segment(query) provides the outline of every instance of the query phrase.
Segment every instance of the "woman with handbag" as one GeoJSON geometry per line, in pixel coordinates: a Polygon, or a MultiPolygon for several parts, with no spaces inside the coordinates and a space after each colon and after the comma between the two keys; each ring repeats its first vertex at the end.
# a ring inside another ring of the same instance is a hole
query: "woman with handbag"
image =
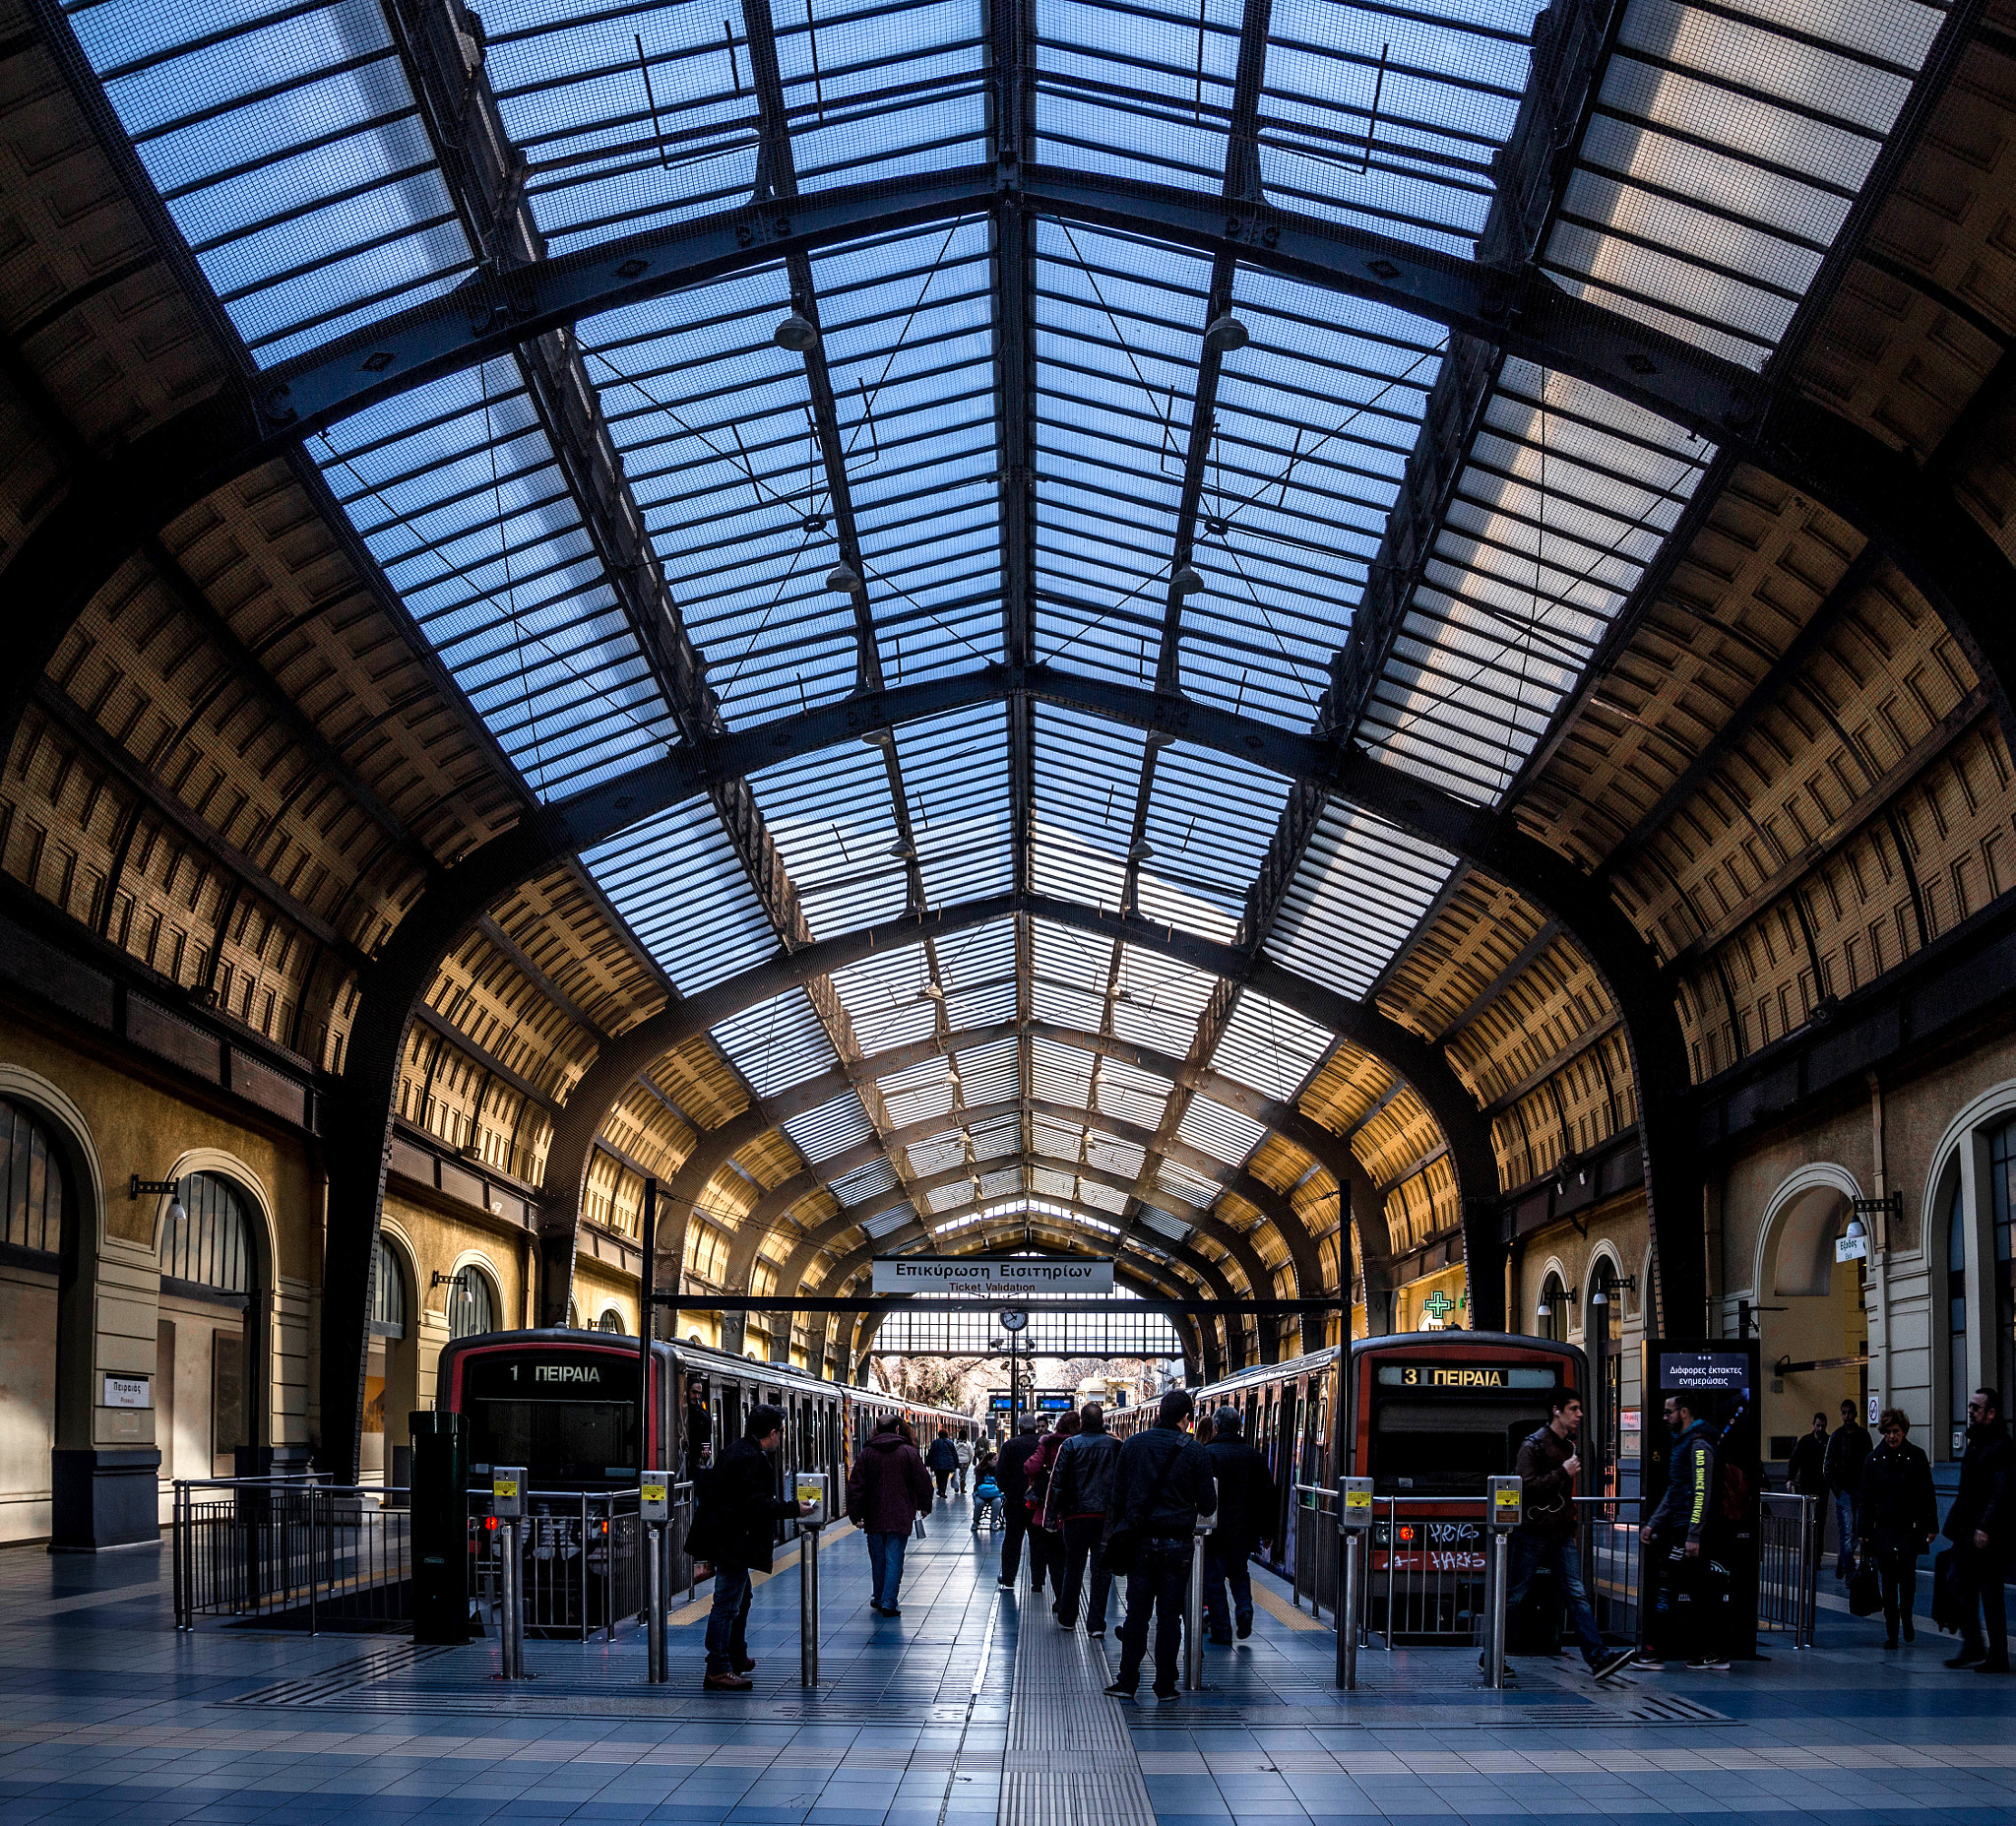
{"type": "MultiPolygon", "coordinates": [[[[1862,1553],[1873,1558],[1886,1627],[1886,1648],[1897,1649],[1901,1631],[1904,1642],[1914,1641],[1913,1613],[1919,1557],[1938,1535],[1939,1525],[1932,1476],[1925,1453],[1908,1440],[1910,1421],[1901,1410],[1893,1408],[1883,1412],[1878,1423],[1880,1440],[1863,1463],[1859,1490],[1858,1521],[1862,1553]]],[[[1857,1594],[1851,1589],[1852,1608],[1857,1594]]]]}

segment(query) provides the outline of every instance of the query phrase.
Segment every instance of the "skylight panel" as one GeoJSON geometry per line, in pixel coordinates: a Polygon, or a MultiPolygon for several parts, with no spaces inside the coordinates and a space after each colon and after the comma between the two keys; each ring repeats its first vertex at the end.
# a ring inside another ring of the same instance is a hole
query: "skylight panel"
{"type": "Polygon", "coordinates": [[[1111,944],[1041,920],[1032,921],[1035,977],[1032,1000],[1037,1018],[1066,1026],[1096,1032],[1102,1025],[1111,944]]]}
{"type": "MultiPolygon", "coordinates": [[[[1013,888],[1013,840],[1007,783],[1009,771],[1006,709],[995,706],[904,725],[896,733],[896,751],[927,907],[937,908],[1005,893],[1013,888]]],[[[950,981],[975,981],[974,968],[989,959],[1012,967],[1012,951],[1003,953],[1002,940],[1012,943],[1008,924],[996,928],[992,945],[963,941],[953,953],[966,961],[950,981]]]]}
{"type": "Polygon", "coordinates": [[[885,921],[903,913],[908,903],[908,865],[901,855],[891,853],[901,842],[891,802],[886,765],[881,749],[843,743],[754,774],[750,780],[772,839],[792,880],[814,935],[825,938],[885,921]]]}
{"type": "Polygon", "coordinates": [[[1354,808],[1327,802],[1281,905],[1265,949],[1277,962],[1333,991],[1361,998],[1415,929],[1456,866],[1456,858],[1354,808]]]}
{"type": "Polygon", "coordinates": [[[1077,1195],[1080,1202],[1115,1215],[1123,1213],[1129,1201],[1129,1195],[1119,1189],[1089,1180],[1079,1180],[1077,1195]]]}
{"type": "Polygon", "coordinates": [[[862,1221],[859,1227],[870,1239],[878,1239],[914,1221],[914,1213],[907,1206],[897,1206],[862,1221]]]}
{"type": "Polygon", "coordinates": [[[870,1056],[930,1037],[936,1026],[936,1005],[923,991],[928,980],[925,952],[922,945],[879,950],[833,976],[831,981],[849,1015],[863,1053],[870,1056]]]}
{"type": "Polygon", "coordinates": [[[1021,1144],[1021,1125],[1019,1116],[1010,1115],[975,1124],[969,1131],[975,1159],[980,1161],[999,1158],[1019,1151],[1021,1144]]]}
{"type": "Polygon", "coordinates": [[[1201,1094],[1191,1099],[1178,1129],[1180,1139],[1231,1166],[1244,1162],[1266,1137],[1267,1130],[1260,1124],[1201,1094]]]}
{"type": "Polygon", "coordinates": [[[1001,1198],[1024,1190],[1024,1174],[1020,1165],[982,1174],[980,1179],[981,1197],[989,1200],[1001,1198]]]}
{"type": "MultiPolygon", "coordinates": [[[[907,1144],[905,1151],[915,1173],[928,1177],[963,1167],[967,1160],[964,1130],[951,1130],[916,1143],[907,1144]]],[[[942,1195],[945,1203],[956,1202],[965,1196],[963,1187],[946,1188],[942,1195]]],[[[940,1199],[941,1193],[933,1193],[934,1202],[940,1199]]]]}
{"type": "Polygon", "coordinates": [[[971,1108],[1014,1100],[1020,1093],[1020,1041],[1010,1037],[983,1045],[963,1050],[957,1054],[965,1101],[971,1108]]]}
{"type": "Polygon", "coordinates": [[[1097,1089],[1097,1108],[1102,1114],[1151,1131],[1160,1126],[1172,1086],[1171,1081],[1135,1067],[1121,1059],[1109,1056],[1102,1059],[1097,1089]]]}
{"type": "Polygon", "coordinates": [[[583,853],[583,863],[656,962],[685,995],[691,995],[763,963],[778,951],[776,934],[710,801],[701,798],[670,809],[583,853]]]}
{"type": "Polygon", "coordinates": [[[1139,1176],[1145,1156],[1143,1149],[1135,1144],[1096,1130],[1088,1134],[1085,1158],[1089,1165],[1131,1182],[1139,1176]]]}
{"type": "Polygon", "coordinates": [[[833,1067],[838,1061],[824,1030],[802,990],[794,988],[730,1017],[713,1031],[716,1041],[761,1096],[767,1096],[833,1067]]]}
{"type": "Polygon", "coordinates": [[[1281,1102],[1291,1101],[1331,1048],[1334,1039],[1330,1031],[1253,990],[1242,989],[1220,1039],[1211,1063],[1228,1077],[1281,1102]]]}
{"type": "Polygon", "coordinates": [[[1068,1122],[1059,1117],[1039,1111],[1033,1119],[1033,1133],[1037,1151],[1056,1160],[1076,1163],[1083,1138],[1082,1127],[1068,1122]]]}
{"type": "Polygon", "coordinates": [[[878,1081],[892,1125],[905,1129],[917,1122],[949,1116],[953,1103],[953,1090],[943,1059],[934,1058],[878,1081]]]}
{"type": "MultiPolygon", "coordinates": [[[[1031,1171],[1032,1190],[1050,1199],[1065,1200],[1074,1197],[1075,1177],[1072,1173],[1042,1166],[1034,1166],[1031,1171]]],[[[1076,1213],[1059,1212],[1072,1223],[1087,1222],[1076,1213]]]]}
{"type": "Polygon", "coordinates": [[[1095,1061],[1092,1054],[1037,1036],[1031,1040],[1035,1097],[1067,1106],[1086,1107],[1090,1105],[1092,1073],[1095,1061]]]}
{"type": "Polygon", "coordinates": [[[1118,985],[1113,1011],[1114,1033],[1178,1056],[1186,1055],[1196,1037],[1197,1024],[1219,980],[1215,976],[1135,947],[1124,948],[1118,985]]]}
{"type": "Polygon", "coordinates": [[[257,363],[266,367],[330,342],[362,323],[441,296],[470,273],[473,255],[432,155],[383,12],[372,0],[347,0],[232,18],[213,12],[107,0],[65,13],[141,162],[257,363]]]}
{"type": "Polygon", "coordinates": [[[1141,1224],[1166,1237],[1179,1241],[1192,1234],[1192,1227],[1183,1223],[1175,1217],[1155,1207],[1145,1205],[1137,1218],[1141,1224]]]}
{"type": "Polygon", "coordinates": [[[856,1095],[850,1091],[804,1115],[786,1121],[784,1128],[808,1162],[815,1165],[872,1140],[874,1131],[856,1095]]]}
{"type": "Polygon", "coordinates": [[[1198,1209],[1208,1209],[1216,1203],[1221,1191],[1220,1187],[1173,1162],[1164,1159],[1157,1163],[1156,1183],[1161,1189],[1198,1209]]]}
{"type": "Polygon", "coordinates": [[[874,1160],[831,1182],[830,1189],[835,1197],[844,1207],[852,1208],[882,1200],[898,1186],[896,1174],[889,1161],[885,1158],[874,1160]]]}

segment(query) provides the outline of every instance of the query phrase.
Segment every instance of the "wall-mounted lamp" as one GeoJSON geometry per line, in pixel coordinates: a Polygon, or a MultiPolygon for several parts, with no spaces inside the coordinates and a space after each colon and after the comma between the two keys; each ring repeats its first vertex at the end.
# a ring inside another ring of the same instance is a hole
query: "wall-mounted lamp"
{"type": "Polygon", "coordinates": [[[131,1175],[129,1186],[129,1198],[136,1201],[143,1195],[158,1196],[167,1194],[171,1199],[165,1216],[170,1225],[184,1223],[187,1214],[179,1196],[179,1179],[153,1180],[144,1178],[136,1172],[131,1175]]]}
{"type": "Polygon", "coordinates": [[[467,1288],[470,1271],[466,1268],[447,1275],[435,1270],[430,1280],[430,1290],[444,1286],[467,1288]]]}
{"type": "Polygon", "coordinates": [[[1591,1306],[1605,1306],[1608,1304],[1611,1291],[1637,1292],[1637,1284],[1635,1276],[1619,1278],[1612,1277],[1596,1284],[1591,1295],[1591,1306]]]}
{"type": "MultiPolygon", "coordinates": [[[[1550,1319],[1553,1315],[1553,1299],[1544,1291],[1536,1309],[1536,1316],[1541,1319],[1550,1319]]],[[[1564,1288],[1554,1296],[1567,1305],[1572,1307],[1577,1297],[1578,1290],[1574,1288],[1564,1288]]]]}

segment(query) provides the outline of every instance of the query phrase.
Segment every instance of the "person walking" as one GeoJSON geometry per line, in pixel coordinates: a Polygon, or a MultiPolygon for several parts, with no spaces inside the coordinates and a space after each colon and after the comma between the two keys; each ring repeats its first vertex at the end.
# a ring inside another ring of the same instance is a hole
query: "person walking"
{"type": "Polygon", "coordinates": [[[1575,1493],[1581,1463],[1574,1443],[1583,1417],[1583,1402],[1573,1393],[1559,1392],[1551,1399],[1549,1423],[1529,1435],[1519,1448],[1514,1469],[1522,1480],[1521,1522],[1512,1539],[1506,1611],[1516,1615],[1542,1566],[1551,1569],[1590,1674],[1599,1680],[1610,1678],[1634,1659],[1633,1648],[1606,1649],[1589,1598],[1580,1560],[1575,1493]]]}
{"type": "Polygon", "coordinates": [[[1838,1532],[1837,1579],[1849,1577],[1851,1551],[1859,1535],[1857,1523],[1857,1506],[1862,1466],[1874,1446],[1869,1432],[1858,1421],[1856,1403],[1844,1399],[1840,1408],[1842,1423],[1828,1439],[1822,1467],[1828,1487],[1833,1492],[1838,1532]]]}
{"type": "Polygon", "coordinates": [[[1224,1646],[1251,1634],[1254,1610],[1248,1558],[1260,1545],[1273,1541],[1279,1526],[1280,1491],[1264,1457],[1243,1438],[1243,1417],[1235,1408],[1224,1407],[1216,1412],[1207,1448],[1217,1487],[1217,1521],[1205,1542],[1204,1606],[1207,1641],[1224,1646]]]}
{"type": "Polygon", "coordinates": [[[1953,1545],[1953,1584],[1964,1612],[1961,1651],[1944,1664],[1950,1668],[1974,1666],[1981,1672],[2009,1672],[2004,1578],[2012,1536],[2016,1536],[2016,1491],[2011,1490],[2012,1449],[2000,1413],[1998,1391],[1981,1387],[1969,1400],[1967,1439],[1957,1494],[1948,1512],[1944,1533],[1953,1545]],[[1985,1619],[1985,1645],[1981,1626],[1985,1619]]]}
{"type": "Polygon", "coordinates": [[[1858,1510],[1861,1543],[1875,1555],[1881,1587],[1888,1650],[1899,1648],[1900,1628],[1905,1642],[1915,1640],[1913,1612],[1918,1559],[1939,1533],[1937,1506],[1929,1461],[1922,1449],[1909,1442],[1910,1421],[1900,1409],[1884,1410],[1878,1422],[1879,1441],[1863,1464],[1858,1510]]]}
{"type": "MultiPolygon", "coordinates": [[[[1641,1531],[1646,1566],[1662,1571],[1657,1616],[1662,1646],[1669,1641],[1687,1656],[1686,1667],[1693,1671],[1725,1670],[1730,1667],[1722,1646],[1730,1575],[1722,1555],[1721,1480],[1717,1441],[1706,1395],[1686,1392],[1666,1398],[1663,1417],[1672,1442],[1666,1490],[1641,1531]]],[[[1665,1665],[1654,1651],[1631,1658],[1632,1668],[1654,1670],[1665,1665]]]]}
{"type": "Polygon", "coordinates": [[[1052,1615],[1059,1615],[1063,1571],[1063,1549],[1060,1524],[1051,1513],[1049,1502],[1055,1463],[1065,1444],[1078,1433],[1081,1421],[1077,1412],[1059,1414],[1050,1433],[1044,1436],[1040,1452],[1028,1462],[1029,1540],[1032,1593],[1042,1590],[1046,1578],[1053,1596],[1052,1615]]]}
{"type": "Polygon", "coordinates": [[[1080,1410],[1078,1434],[1067,1440],[1051,1473],[1049,1504],[1061,1525],[1063,1575],[1057,1606],[1057,1619],[1067,1629],[1076,1627],[1083,1600],[1087,1636],[1104,1638],[1111,1577],[1104,1560],[1103,1537],[1111,1504],[1120,1443],[1105,1430],[1103,1408],[1093,1401],[1080,1410]],[[1090,1562],[1089,1597],[1084,1582],[1090,1562]]]}
{"type": "Polygon", "coordinates": [[[782,1441],[784,1415],[777,1407],[761,1405],[749,1411],[744,1437],[726,1448],[702,1480],[696,1512],[685,1545],[696,1560],[695,1577],[707,1577],[700,1565],[711,1563],[716,1586],[705,1634],[706,1666],[703,1687],[723,1691],[749,1691],[753,1684],[747,1676],[756,1665],[746,1649],[746,1622],[753,1592],[752,1572],[771,1572],[778,1521],[809,1513],[814,1505],[777,1496],[777,1471],[772,1459],[782,1441]]]}
{"type": "Polygon", "coordinates": [[[963,1436],[954,1441],[956,1462],[954,1484],[958,1493],[965,1495],[968,1488],[969,1472],[974,1462],[974,1449],[971,1441],[963,1436]]]}
{"type": "Polygon", "coordinates": [[[1824,1412],[1814,1414],[1812,1428],[1796,1442],[1788,1460],[1788,1488],[1796,1493],[1816,1498],[1826,1494],[1825,1456],[1829,1435],[1824,1412]]]}
{"type": "Polygon", "coordinates": [[[870,1607],[886,1618],[900,1615],[898,1601],[906,1546],[915,1518],[932,1510],[932,1486],[920,1456],[906,1436],[900,1417],[887,1415],[856,1458],[847,1480],[847,1515],[865,1534],[874,1588],[870,1607]]]}
{"type": "Polygon", "coordinates": [[[948,1426],[941,1426],[931,1444],[924,1462],[935,1481],[937,1498],[942,1501],[947,1498],[949,1481],[959,1467],[958,1454],[948,1426]]]}
{"type": "Polygon", "coordinates": [[[1217,1508],[1217,1492],[1210,1455],[1183,1430],[1195,1407],[1190,1394],[1177,1388],[1162,1396],[1157,1422],[1124,1441],[1116,1464],[1113,1500],[1107,1531],[1108,1542],[1124,1530],[1134,1548],[1127,1572],[1126,1612],[1120,1631],[1121,1662],[1115,1679],[1104,1690],[1111,1695],[1131,1698],[1136,1693],[1152,1616],[1155,1623],[1155,1696],[1160,1703],[1176,1702],[1184,1600],[1197,1516],[1217,1508]]]}
{"type": "MultiPolygon", "coordinates": [[[[1013,1589],[1018,1575],[1028,1524],[1028,1462],[1040,1450],[1041,1442],[1037,1418],[1032,1413],[1019,1416],[1017,1433],[1002,1446],[994,1468],[995,1480],[1000,1484],[1005,1528],[998,1583],[1002,1589],[1013,1589]]],[[[1038,1578],[1040,1569],[1032,1564],[1033,1581],[1038,1578]]]]}

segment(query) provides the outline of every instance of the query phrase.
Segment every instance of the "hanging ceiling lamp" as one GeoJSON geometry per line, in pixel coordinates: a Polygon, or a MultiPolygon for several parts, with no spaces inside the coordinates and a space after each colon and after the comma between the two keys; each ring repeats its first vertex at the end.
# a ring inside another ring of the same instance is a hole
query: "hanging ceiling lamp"
{"type": "Polygon", "coordinates": [[[819,333],[811,321],[794,309],[777,325],[773,333],[773,340],[781,347],[793,352],[804,353],[816,347],[819,342],[819,333]]]}
{"type": "Polygon", "coordinates": [[[1216,318],[1207,326],[1205,337],[1206,345],[1225,353],[1246,346],[1250,339],[1248,330],[1241,320],[1228,312],[1216,318]]]}
{"type": "Polygon", "coordinates": [[[1200,592],[1205,586],[1201,575],[1190,563],[1186,562],[1176,567],[1171,578],[1172,593],[1180,598],[1200,592]]]}
{"type": "Polygon", "coordinates": [[[1154,847],[1144,838],[1130,845],[1127,853],[1129,859],[1137,862],[1149,860],[1155,855],[1154,847]]]}
{"type": "Polygon", "coordinates": [[[828,590],[844,595],[851,595],[861,588],[860,575],[843,561],[832,568],[827,575],[825,582],[828,590]]]}

